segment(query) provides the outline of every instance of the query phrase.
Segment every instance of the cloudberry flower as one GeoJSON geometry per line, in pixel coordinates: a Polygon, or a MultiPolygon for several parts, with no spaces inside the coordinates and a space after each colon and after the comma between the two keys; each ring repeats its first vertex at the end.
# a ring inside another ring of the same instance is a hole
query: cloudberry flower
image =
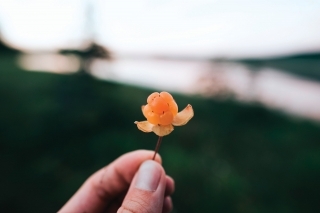
{"type": "Polygon", "coordinates": [[[161,144],[163,136],[170,134],[174,130],[173,126],[180,126],[184,125],[193,117],[194,113],[191,105],[189,103],[185,109],[178,113],[178,106],[172,96],[167,92],[163,92],[159,93],[154,91],[147,99],[147,104],[142,106],[142,111],[144,116],[146,117],[147,121],[142,121],[140,122],[136,121],[134,122],[141,131],[146,132],[153,132],[159,136],[155,150],[154,154],[153,159],[154,160],[157,153],[161,144]]]}
{"type": "Polygon", "coordinates": [[[147,121],[135,122],[140,130],[144,132],[153,132],[157,135],[161,137],[170,134],[174,130],[173,126],[180,126],[184,125],[193,117],[194,113],[191,105],[189,103],[182,111],[178,113],[178,106],[172,96],[167,92],[153,92],[147,99],[147,104],[142,106],[142,111],[144,116],[146,117],[147,121]]]}

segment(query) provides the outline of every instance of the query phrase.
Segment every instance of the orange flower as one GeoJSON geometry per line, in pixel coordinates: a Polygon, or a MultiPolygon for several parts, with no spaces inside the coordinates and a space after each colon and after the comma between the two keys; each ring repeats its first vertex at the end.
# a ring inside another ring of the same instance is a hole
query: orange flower
{"type": "Polygon", "coordinates": [[[147,105],[143,105],[142,108],[143,115],[146,117],[147,121],[135,122],[140,130],[144,132],[153,132],[157,135],[161,137],[170,134],[174,130],[173,126],[180,126],[184,125],[193,117],[194,113],[191,105],[189,103],[185,109],[178,113],[178,107],[175,101],[172,96],[167,92],[163,92],[159,93],[154,91],[147,99],[147,105]]]}

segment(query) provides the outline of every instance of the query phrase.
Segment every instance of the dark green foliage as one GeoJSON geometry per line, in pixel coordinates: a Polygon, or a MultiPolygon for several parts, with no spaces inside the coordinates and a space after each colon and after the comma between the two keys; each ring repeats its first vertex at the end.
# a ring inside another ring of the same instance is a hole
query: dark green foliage
{"type": "Polygon", "coordinates": [[[320,80],[320,53],[314,53],[312,54],[299,55],[288,57],[277,58],[263,59],[250,59],[237,61],[244,64],[245,64],[254,70],[257,69],[266,67],[271,68],[282,70],[290,70],[291,73],[296,75],[300,77],[315,80],[320,80]]]}
{"type": "MultiPolygon", "coordinates": [[[[59,75],[24,72],[16,67],[14,55],[0,55],[0,142],[1,172],[0,181],[1,195],[0,200],[1,212],[9,212],[40,213],[57,211],[91,174],[124,153],[138,149],[153,149],[157,140],[157,135],[141,133],[132,122],[144,119],[140,107],[152,91],[100,81],[84,74],[68,75],[59,75]]],[[[163,158],[165,170],[176,180],[176,191],[173,197],[175,212],[256,213],[294,213],[298,212],[309,213],[319,211],[320,171],[320,130],[319,125],[303,120],[289,117],[266,109],[257,105],[244,105],[228,101],[224,102],[174,95],[181,109],[188,103],[193,104],[195,116],[188,125],[178,128],[171,134],[164,138],[160,153],[163,158]]]]}

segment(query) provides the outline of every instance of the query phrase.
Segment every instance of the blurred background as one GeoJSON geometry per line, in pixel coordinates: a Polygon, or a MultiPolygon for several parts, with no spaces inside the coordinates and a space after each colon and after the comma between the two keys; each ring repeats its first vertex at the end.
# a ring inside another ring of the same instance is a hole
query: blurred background
{"type": "Polygon", "coordinates": [[[72,0],[0,0],[0,162],[1,166],[0,185],[1,190],[0,203],[2,212],[20,212],[29,213],[56,212],[92,173],[126,152],[139,149],[154,149],[157,139],[156,135],[141,133],[132,122],[144,119],[140,107],[152,91],[164,91],[172,92],[181,110],[189,103],[194,107],[195,117],[185,126],[178,128],[164,139],[160,152],[165,170],[176,180],[176,191],[173,197],[175,213],[199,212],[236,213],[311,213],[320,211],[320,15],[320,2],[313,0],[226,0],[170,1],[138,0],[134,1],[72,0]]]}

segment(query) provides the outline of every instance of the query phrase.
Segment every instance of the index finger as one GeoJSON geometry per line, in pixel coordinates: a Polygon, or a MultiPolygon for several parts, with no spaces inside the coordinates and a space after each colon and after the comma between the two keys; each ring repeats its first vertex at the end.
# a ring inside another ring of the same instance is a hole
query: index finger
{"type": "MultiPolygon", "coordinates": [[[[138,169],[142,162],[152,159],[154,152],[145,150],[138,150],[125,154],[121,156],[110,164],[93,174],[81,187],[73,196],[62,208],[58,213],[71,212],[86,212],[90,213],[101,212],[109,206],[111,201],[122,194],[128,189],[133,178],[138,169]]],[[[155,160],[161,164],[161,159],[158,154],[155,160]]]]}

